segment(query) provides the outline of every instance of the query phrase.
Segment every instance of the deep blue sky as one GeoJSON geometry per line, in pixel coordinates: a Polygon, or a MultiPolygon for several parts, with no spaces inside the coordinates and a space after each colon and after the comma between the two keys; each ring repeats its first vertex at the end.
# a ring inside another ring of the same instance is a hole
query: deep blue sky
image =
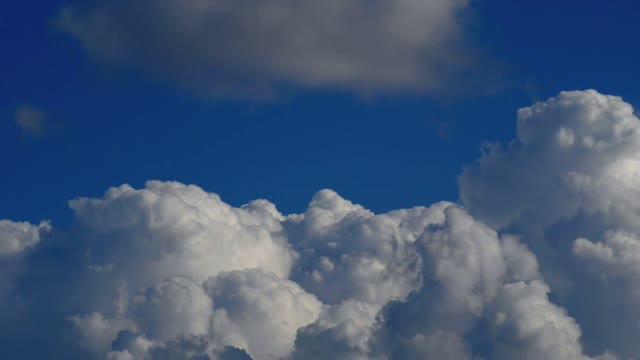
{"type": "Polygon", "coordinates": [[[505,142],[514,137],[516,109],[564,90],[594,88],[603,93],[619,95],[632,104],[640,104],[637,66],[640,62],[638,42],[640,6],[636,1],[476,1],[475,34],[479,48],[502,65],[508,86],[499,93],[437,99],[426,96],[382,96],[367,100],[342,92],[300,90],[292,96],[274,103],[196,97],[191,93],[137,74],[107,71],[88,57],[76,41],[52,28],[51,19],[67,1],[9,2],[0,11],[1,77],[0,84],[0,151],[3,155],[3,172],[0,178],[0,218],[35,221],[48,218],[61,225],[71,220],[66,201],[79,196],[100,196],[108,187],[128,183],[139,188],[148,179],[173,180],[196,184],[219,195],[234,206],[262,196],[274,202],[285,213],[302,211],[315,191],[327,187],[378,212],[457,198],[456,177],[462,166],[480,155],[479,147],[485,140],[505,142]],[[37,138],[23,133],[14,123],[14,110],[23,104],[45,110],[50,128],[49,135],[37,138]]]}

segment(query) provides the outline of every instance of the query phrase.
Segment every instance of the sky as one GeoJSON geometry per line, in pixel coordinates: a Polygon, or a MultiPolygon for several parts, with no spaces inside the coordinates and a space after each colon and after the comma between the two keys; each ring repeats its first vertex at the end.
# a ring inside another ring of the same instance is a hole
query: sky
{"type": "Polygon", "coordinates": [[[335,0],[237,0],[41,0],[35,5],[23,2],[6,3],[0,12],[0,69],[0,145],[5,169],[0,182],[0,234],[0,306],[0,320],[21,323],[18,330],[0,325],[0,348],[25,360],[53,351],[74,358],[141,359],[237,359],[421,359],[637,359],[640,349],[631,339],[640,333],[635,309],[640,298],[640,234],[637,204],[640,150],[636,109],[640,104],[637,66],[640,5],[633,1],[335,0]],[[549,330],[535,321],[543,317],[556,326],[549,330]],[[60,291],[60,299],[46,303],[47,294],[60,291]]]}
{"type": "Polygon", "coordinates": [[[497,90],[488,89],[475,96],[475,89],[450,83],[450,89],[464,94],[429,96],[418,92],[374,94],[370,96],[329,88],[296,88],[271,101],[209,97],[135,70],[102,66],[86,54],[83,46],[52,24],[67,2],[43,1],[36,7],[15,4],[7,5],[0,16],[2,42],[7,45],[1,60],[5,69],[0,87],[2,117],[2,151],[7,154],[9,176],[3,176],[1,216],[35,221],[45,217],[67,225],[71,218],[65,201],[77,196],[97,196],[110,186],[125,183],[139,186],[149,178],[196,183],[219,194],[230,203],[240,205],[259,196],[273,200],[286,212],[301,211],[311,192],[331,187],[377,211],[457,199],[455,179],[462,166],[476,157],[483,142],[506,141],[514,135],[515,110],[564,90],[594,88],[605,93],[619,94],[632,104],[640,99],[634,84],[635,69],[640,53],[633,44],[637,6],[632,1],[617,1],[605,6],[596,1],[572,2],[473,2],[473,45],[496,64],[497,90]],[[18,107],[31,107],[46,114],[47,135],[35,137],[16,126],[15,113],[18,107]]]}

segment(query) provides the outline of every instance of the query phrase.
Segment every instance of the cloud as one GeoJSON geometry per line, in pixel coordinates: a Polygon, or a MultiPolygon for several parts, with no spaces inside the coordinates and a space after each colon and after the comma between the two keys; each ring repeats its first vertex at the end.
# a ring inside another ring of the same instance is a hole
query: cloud
{"type": "Polygon", "coordinates": [[[49,231],[51,227],[47,221],[43,221],[38,225],[33,225],[27,222],[15,222],[8,220],[0,220],[0,256],[17,254],[24,251],[29,248],[34,246],[41,240],[41,234],[49,231]]]}
{"type": "Polygon", "coordinates": [[[15,114],[15,122],[18,127],[26,133],[35,136],[44,136],[48,131],[47,121],[46,120],[47,116],[45,112],[36,108],[28,106],[21,106],[16,109],[15,114]]]}
{"type": "Polygon", "coordinates": [[[135,329],[136,327],[134,323],[125,319],[105,319],[101,313],[94,312],[83,316],[76,315],[69,318],[73,325],[79,338],[80,343],[89,350],[93,351],[100,355],[106,349],[110,348],[112,343],[116,338],[119,332],[126,329],[135,329]]]}
{"type": "Polygon", "coordinates": [[[574,243],[573,250],[575,255],[582,261],[590,262],[595,271],[599,268],[604,268],[606,274],[611,277],[615,277],[627,278],[635,280],[640,280],[640,240],[634,234],[630,234],[619,232],[611,232],[606,235],[605,241],[596,243],[584,238],[577,239],[574,243]]]}
{"type": "Polygon", "coordinates": [[[504,232],[517,233],[534,251],[541,263],[541,269],[560,305],[565,307],[583,327],[583,340],[590,352],[595,353],[611,349],[626,357],[636,357],[640,348],[632,339],[640,335],[635,320],[639,287],[636,278],[637,239],[640,231],[638,215],[640,154],[640,122],[631,106],[619,97],[600,94],[593,90],[566,92],[518,111],[517,138],[506,147],[491,145],[487,154],[465,169],[459,180],[461,197],[470,214],[504,232]]]}
{"type": "Polygon", "coordinates": [[[211,318],[212,336],[224,345],[231,345],[245,349],[255,359],[279,359],[287,356],[292,350],[298,329],[315,321],[323,305],[312,295],[307,293],[296,283],[259,270],[247,270],[224,273],[207,281],[204,285],[207,293],[213,300],[216,310],[211,318]]]}
{"type": "Polygon", "coordinates": [[[412,291],[420,286],[420,258],[415,249],[414,242],[427,226],[443,221],[442,209],[450,205],[449,203],[440,203],[427,208],[421,207],[376,215],[367,210],[344,199],[330,189],[317,192],[303,216],[291,216],[285,221],[284,226],[290,234],[290,241],[300,255],[299,259],[293,267],[292,278],[324,302],[330,304],[336,304],[348,299],[352,299],[382,305],[391,300],[404,299],[412,291]]]}
{"type": "Polygon", "coordinates": [[[581,335],[581,331],[575,320],[568,316],[566,310],[551,303],[548,297],[549,289],[545,284],[538,281],[528,282],[520,282],[507,284],[501,288],[491,309],[492,319],[490,326],[498,339],[494,355],[495,359],[567,359],[585,359],[579,339],[581,335]]]}
{"type": "Polygon", "coordinates": [[[518,137],[505,148],[494,144],[488,153],[464,169],[460,177],[461,205],[446,202],[377,214],[326,189],[315,194],[302,214],[283,215],[268,200],[256,200],[238,208],[225,203],[219,196],[192,185],[151,180],[140,190],[127,185],[111,188],[100,198],[81,198],[69,201],[76,221],[67,229],[3,220],[0,229],[0,343],[12,357],[40,358],[54,352],[70,358],[126,360],[131,359],[339,359],[343,360],[438,359],[494,359],[611,360],[637,357],[640,289],[640,239],[637,166],[640,156],[640,129],[632,108],[621,99],[591,91],[564,92],[518,112],[518,137]]]}
{"type": "Polygon", "coordinates": [[[475,67],[480,67],[480,61],[465,43],[465,18],[470,8],[468,0],[394,0],[390,1],[342,0],[309,1],[305,0],[283,1],[229,0],[217,1],[195,0],[131,1],[119,0],[113,1],[95,0],[84,4],[67,7],[57,21],[61,29],[78,39],[91,55],[106,64],[135,68],[155,77],[175,81],[181,85],[210,94],[266,96],[276,87],[333,88],[363,93],[401,91],[449,92],[450,81],[462,72],[468,80],[475,67]]]}
{"type": "MultiPolygon", "coordinates": [[[[281,215],[272,203],[260,199],[238,209],[227,205],[217,196],[198,188],[177,183],[150,181],[143,190],[124,185],[107,191],[102,199],[81,198],[70,202],[77,221],[71,230],[53,233],[26,259],[25,272],[15,283],[14,290],[23,301],[25,337],[50,337],[88,358],[133,359],[250,357],[260,359],[342,358],[347,359],[438,357],[460,359],[497,354],[503,345],[491,340],[501,329],[487,327],[485,350],[475,350],[467,338],[479,334],[478,325],[504,313],[510,327],[527,326],[530,315],[511,309],[522,299],[535,302],[558,321],[552,329],[533,325],[545,334],[557,328],[569,337],[552,337],[556,344],[573,349],[571,354],[583,355],[578,324],[561,308],[550,302],[535,256],[513,236],[501,236],[454,205],[447,202],[377,215],[327,189],[316,193],[304,214],[281,215]],[[543,290],[510,297],[502,294],[514,286],[543,290]],[[35,330],[41,321],[47,322],[48,329],[35,330]],[[65,295],[52,299],[46,295],[55,292],[65,295]]],[[[533,358],[542,354],[560,359],[556,347],[537,346],[538,332],[526,333],[509,345],[533,358]]]]}
{"type": "Polygon", "coordinates": [[[461,209],[453,206],[445,209],[446,220],[443,225],[431,231],[426,231],[418,242],[423,255],[425,284],[404,302],[390,303],[382,312],[383,324],[374,336],[376,352],[386,352],[386,358],[429,358],[472,359],[474,355],[488,356],[493,359],[523,358],[528,359],[586,359],[579,341],[580,330],[575,321],[562,309],[552,303],[547,296],[548,288],[541,278],[534,255],[514,238],[508,236],[500,238],[497,233],[471,217],[461,209]],[[479,341],[485,349],[473,349],[472,344],[479,341]],[[481,340],[489,335],[491,341],[481,340]]]}
{"type": "Polygon", "coordinates": [[[228,352],[227,347],[243,348],[244,352],[260,359],[278,359],[286,357],[292,350],[298,329],[315,321],[323,305],[313,296],[307,293],[295,283],[255,269],[241,271],[223,272],[200,285],[187,278],[174,277],[131,295],[131,304],[119,318],[104,320],[101,315],[90,314],[87,320],[76,317],[72,319],[86,342],[90,344],[100,340],[105,336],[103,329],[109,330],[111,341],[102,344],[101,353],[112,352],[111,356],[126,356],[127,352],[138,357],[161,358],[161,354],[181,352],[196,355],[213,355],[228,352]],[[120,337],[139,340],[117,341],[125,345],[112,347],[112,342],[120,337]],[[100,321],[98,326],[85,327],[86,322],[95,323],[96,316],[100,321]],[[94,328],[102,330],[97,333],[94,328]]]}
{"type": "Polygon", "coordinates": [[[376,316],[380,309],[379,305],[348,299],[337,305],[324,307],[317,320],[309,326],[300,329],[297,334],[295,348],[292,359],[324,359],[328,358],[349,359],[368,359],[369,341],[373,333],[376,320],[376,316]]]}
{"type": "Polygon", "coordinates": [[[633,108],[619,97],[603,95],[593,90],[562,92],[556,97],[518,111],[517,138],[504,149],[498,144],[489,145],[489,153],[471,166],[467,166],[460,178],[460,195],[466,207],[483,220],[494,226],[501,227],[526,215],[546,225],[562,218],[573,218],[579,211],[598,212],[608,212],[610,207],[633,206],[631,197],[636,197],[635,187],[640,183],[640,123],[633,112],[633,108]]]}
{"type": "Polygon", "coordinates": [[[102,199],[79,198],[70,202],[78,223],[77,236],[82,237],[87,251],[87,266],[92,270],[109,270],[112,276],[127,280],[128,285],[134,289],[146,287],[177,274],[187,276],[199,284],[222,271],[236,270],[248,268],[260,268],[286,278],[296,256],[282,234],[281,215],[272,203],[262,200],[257,200],[241,208],[234,208],[225,203],[215,194],[206,193],[198,187],[169,182],[149,181],[144,189],[134,189],[126,185],[109,189],[102,199]]]}

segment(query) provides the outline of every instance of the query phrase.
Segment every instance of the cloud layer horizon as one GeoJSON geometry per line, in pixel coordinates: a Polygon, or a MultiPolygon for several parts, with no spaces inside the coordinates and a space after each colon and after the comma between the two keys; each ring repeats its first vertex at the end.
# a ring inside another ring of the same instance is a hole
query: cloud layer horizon
{"type": "Polygon", "coordinates": [[[69,229],[58,229],[47,221],[37,224],[0,220],[0,339],[5,350],[38,356],[54,353],[71,358],[102,359],[457,359],[634,359],[639,354],[640,246],[640,125],[632,106],[620,98],[588,90],[567,92],[517,111],[517,136],[509,145],[490,144],[481,158],[465,166],[458,179],[461,204],[446,202],[376,214],[328,189],[316,192],[304,213],[283,215],[273,203],[260,198],[236,209],[197,186],[171,182],[149,181],[142,190],[123,185],[109,189],[102,198],[81,198],[69,201],[76,220],[69,229]]]}

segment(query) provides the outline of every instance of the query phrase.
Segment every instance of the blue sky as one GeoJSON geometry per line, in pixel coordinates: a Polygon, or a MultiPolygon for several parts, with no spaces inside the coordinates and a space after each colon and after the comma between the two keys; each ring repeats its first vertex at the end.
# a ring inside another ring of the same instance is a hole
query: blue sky
{"type": "Polygon", "coordinates": [[[477,157],[483,141],[506,141],[514,136],[515,110],[563,90],[593,88],[605,93],[621,94],[630,104],[640,101],[636,81],[640,52],[636,44],[638,5],[632,1],[615,1],[605,6],[596,1],[476,2],[473,35],[476,47],[498,62],[505,79],[503,89],[487,94],[474,94],[473,88],[459,96],[433,97],[421,94],[386,94],[367,99],[342,90],[297,88],[277,102],[202,97],[166,81],[154,79],[134,71],[106,69],[89,57],[78,43],[51,24],[66,1],[41,1],[36,7],[16,2],[7,5],[0,15],[3,79],[0,85],[2,123],[0,130],[6,173],[2,178],[0,216],[33,221],[50,216],[56,222],[68,222],[67,200],[79,196],[99,196],[108,186],[124,183],[140,186],[149,178],[196,183],[237,205],[261,196],[275,201],[284,212],[302,211],[312,192],[329,187],[378,211],[458,198],[455,179],[462,165],[477,157]],[[47,136],[35,137],[22,133],[13,120],[18,106],[30,106],[46,112],[47,136]]]}

